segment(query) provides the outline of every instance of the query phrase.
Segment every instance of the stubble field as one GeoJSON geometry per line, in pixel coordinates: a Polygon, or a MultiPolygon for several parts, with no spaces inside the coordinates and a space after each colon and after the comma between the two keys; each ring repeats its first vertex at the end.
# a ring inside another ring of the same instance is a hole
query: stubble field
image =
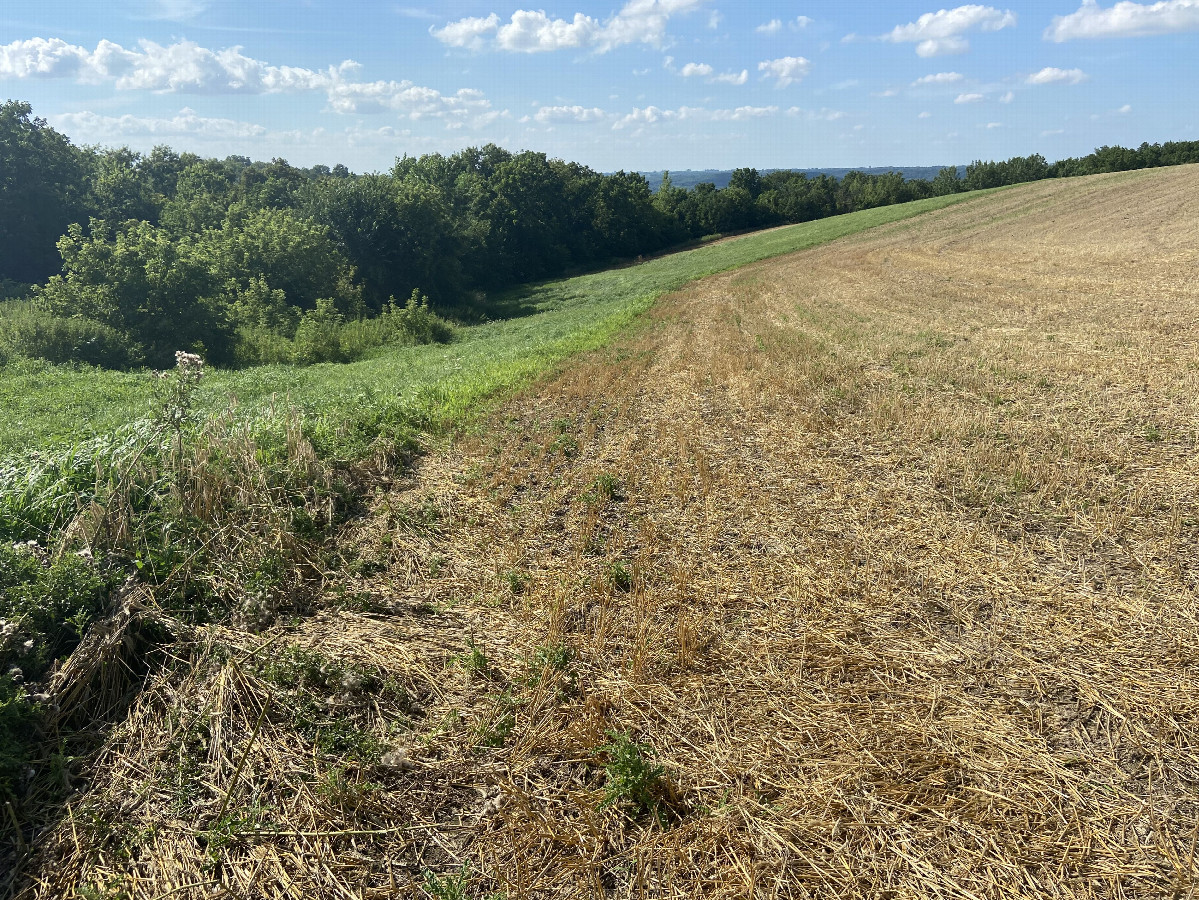
{"type": "Polygon", "coordinates": [[[330,587],[320,614],[258,634],[212,627],[195,636],[189,676],[163,675],[150,684],[96,766],[96,778],[38,850],[25,896],[232,897],[1188,897],[1197,894],[1199,806],[1199,167],[1025,185],[691,285],[660,300],[628,335],[526,391],[476,429],[421,456],[402,480],[380,485],[370,517],[343,539],[358,552],[357,576],[330,587]]]}

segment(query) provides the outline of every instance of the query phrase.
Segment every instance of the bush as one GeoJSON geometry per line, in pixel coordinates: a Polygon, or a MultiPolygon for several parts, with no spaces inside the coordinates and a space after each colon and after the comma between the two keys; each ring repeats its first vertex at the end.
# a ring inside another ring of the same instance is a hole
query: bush
{"type": "Polygon", "coordinates": [[[428,299],[415,290],[403,306],[397,304],[393,297],[376,318],[347,323],[342,329],[342,347],[349,359],[358,359],[365,355],[367,351],[387,344],[412,345],[452,342],[454,335],[453,325],[430,309],[428,299]]]}
{"type": "Polygon", "coordinates": [[[84,317],[66,318],[54,315],[28,302],[8,301],[0,304],[0,364],[14,357],[42,359],[55,364],[78,362],[108,368],[128,368],[141,364],[141,347],[114,328],[84,317]]]}
{"type": "Polygon", "coordinates": [[[295,334],[292,353],[292,362],[303,365],[325,362],[341,362],[346,360],[346,354],[342,348],[341,335],[343,320],[332,299],[321,299],[316,302],[316,308],[304,314],[301,318],[295,334]]]}

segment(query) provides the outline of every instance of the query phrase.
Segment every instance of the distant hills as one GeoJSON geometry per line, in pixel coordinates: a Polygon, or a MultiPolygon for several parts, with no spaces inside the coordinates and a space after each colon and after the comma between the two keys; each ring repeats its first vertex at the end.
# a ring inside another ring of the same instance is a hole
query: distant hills
{"type": "MultiPolygon", "coordinates": [[[[825,175],[840,179],[853,170],[869,175],[881,175],[893,172],[900,172],[905,179],[934,180],[942,167],[938,166],[894,166],[888,167],[797,169],[788,171],[801,171],[810,178],[825,175]]],[[[718,188],[722,189],[728,186],[733,170],[669,170],[673,186],[689,189],[700,183],[713,183],[718,188]]],[[[656,191],[662,180],[663,171],[641,172],[649,182],[650,189],[656,191]]],[[[758,172],[763,175],[773,171],[785,171],[777,169],[762,169],[758,172]]],[[[965,166],[958,166],[959,176],[965,175],[965,166]]]]}

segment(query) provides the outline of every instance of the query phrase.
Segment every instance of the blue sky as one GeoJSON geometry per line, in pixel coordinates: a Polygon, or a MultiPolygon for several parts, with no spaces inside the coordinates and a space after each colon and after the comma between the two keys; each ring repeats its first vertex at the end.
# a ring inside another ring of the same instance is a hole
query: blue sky
{"type": "Polygon", "coordinates": [[[1199,139],[1199,0],[1060,0],[941,7],[922,2],[853,3],[726,0],[453,0],[444,3],[310,0],[5,0],[0,7],[0,97],[29,100],[38,114],[76,141],[148,150],[157,143],[215,156],[283,157],[298,165],[345,163],[356,171],[386,170],[397,157],[495,142],[512,150],[534,149],[604,170],[948,164],[1041,152],[1050,159],[1085,154],[1099,145],[1199,139]]]}

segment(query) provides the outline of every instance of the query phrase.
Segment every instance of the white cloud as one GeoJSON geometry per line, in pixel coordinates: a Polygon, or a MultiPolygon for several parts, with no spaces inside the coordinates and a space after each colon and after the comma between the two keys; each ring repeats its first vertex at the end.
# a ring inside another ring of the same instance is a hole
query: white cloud
{"type": "Polygon", "coordinates": [[[1031,75],[1027,78],[1027,84],[1040,85],[1059,83],[1078,84],[1087,79],[1086,75],[1082,70],[1077,68],[1066,70],[1054,67],[1046,67],[1038,72],[1031,75]]]}
{"type": "Polygon", "coordinates": [[[1040,135],[1042,137],[1046,137],[1060,135],[1065,133],[1065,129],[1054,129],[1052,130],[1046,130],[1041,132],[1040,135]]]}
{"type": "Polygon", "coordinates": [[[298,67],[272,66],[243,55],[239,46],[214,52],[187,40],[164,46],[143,39],[137,52],[105,40],[100,41],[94,51],[56,39],[33,38],[0,46],[0,77],[73,77],[82,82],[96,83],[113,80],[117,89],[199,93],[276,93],[319,89],[333,83],[359,66],[351,60],[321,72],[298,67]]]}
{"type": "Polygon", "coordinates": [[[924,76],[913,82],[913,86],[919,86],[933,84],[948,84],[955,83],[962,80],[964,76],[956,72],[942,72],[924,76]]]}
{"type": "Polygon", "coordinates": [[[955,104],[964,104],[978,102],[984,100],[984,96],[979,93],[962,93],[957,96],[954,101],[955,104]]]}
{"type": "Polygon", "coordinates": [[[573,20],[552,19],[543,11],[519,10],[512,14],[510,22],[499,27],[496,33],[496,43],[502,49],[515,52],[536,53],[588,46],[595,40],[601,28],[599,21],[582,13],[576,13],[573,20]]]}
{"type": "Polygon", "coordinates": [[[132,136],[174,137],[183,136],[205,139],[244,139],[260,137],[267,134],[267,129],[260,125],[230,119],[201,117],[194,110],[185,107],[177,114],[170,118],[141,117],[130,115],[117,117],[105,116],[92,112],[69,113],[51,117],[50,121],[55,128],[92,141],[122,139],[132,136]]]}
{"type": "Polygon", "coordinates": [[[83,83],[112,83],[117,90],[146,90],[161,93],[214,94],[263,94],[323,92],[332,111],[340,113],[366,113],[390,111],[412,119],[439,118],[454,126],[485,124],[498,116],[482,93],[466,88],[450,95],[406,81],[356,82],[349,77],[360,65],[349,60],[320,71],[299,67],[270,65],[244,55],[239,47],[215,51],[185,40],[166,46],[143,40],[137,50],[129,50],[111,42],[101,41],[93,52],[57,39],[36,38],[0,46],[0,77],[72,78],[83,83]]]}
{"type": "Polygon", "coordinates": [[[738,86],[746,84],[749,77],[748,69],[744,69],[739,73],[724,73],[715,77],[713,81],[720,83],[725,83],[738,86]]]}
{"type": "Polygon", "coordinates": [[[635,108],[633,112],[619,119],[614,125],[613,129],[620,129],[636,125],[646,125],[655,124],[661,121],[676,119],[678,115],[677,111],[661,109],[655,106],[651,106],[644,108],[635,108]]]}
{"type": "Polygon", "coordinates": [[[620,46],[639,43],[661,46],[665,39],[668,22],[672,16],[691,12],[707,4],[710,0],[628,0],[619,12],[603,21],[579,12],[569,19],[552,18],[542,10],[517,10],[504,25],[495,12],[484,18],[470,17],[429,29],[434,38],[450,46],[478,50],[489,45],[501,50],[530,53],[585,48],[602,54],[620,46]]]}
{"type": "Polygon", "coordinates": [[[1008,91],[1003,95],[999,98],[999,102],[1005,104],[1011,103],[1015,99],[1015,95],[1013,91],[1008,91]]]}
{"type": "Polygon", "coordinates": [[[578,105],[568,106],[541,107],[533,117],[537,121],[544,124],[581,124],[601,121],[606,118],[605,112],[598,108],[586,108],[578,105]]]}
{"type": "Polygon", "coordinates": [[[1084,0],[1079,9],[1072,14],[1055,17],[1044,34],[1045,39],[1060,42],[1076,39],[1145,36],[1199,31],[1199,0],[1165,0],[1150,4],[1122,1],[1109,8],[1101,8],[1095,0],[1084,0]]]}
{"type": "Polygon", "coordinates": [[[717,30],[722,22],[723,20],[723,14],[718,10],[714,10],[709,14],[708,27],[711,30],[717,30]]]}
{"type": "MultiPolygon", "coordinates": [[[[679,72],[685,78],[702,77],[709,83],[723,83],[735,85],[744,85],[748,80],[749,75],[748,70],[716,74],[712,66],[704,63],[686,63],[679,72]]],[[[667,57],[666,67],[670,68],[673,61],[671,57],[667,57]]]]}
{"type": "Polygon", "coordinates": [[[471,49],[481,49],[484,45],[486,37],[494,35],[499,28],[500,20],[497,14],[493,13],[485,18],[477,17],[468,17],[448,24],[441,28],[431,27],[430,32],[436,39],[450,46],[471,49]]]}
{"type": "MultiPolygon", "coordinates": [[[[755,32],[760,34],[773,35],[780,33],[784,27],[784,22],[780,19],[773,19],[768,22],[761,25],[755,28],[755,32]]],[[[787,22],[786,27],[793,31],[800,31],[813,24],[814,20],[807,16],[801,15],[796,18],[787,22]]]]}
{"type": "Polygon", "coordinates": [[[1003,127],[1003,124],[998,122],[989,122],[984,126],[986,130],[991,130],[1003,127]]]}
{"type": "Polygon", "coordinates": [[[428,119],[445,119],[447,124],[470,124],[476,128],[495,120],[498,116],[482,93],[472,89],[462,89],[451,95],[446,95],[435,89],[417,85],[408,81],[378,81],[374,82],[338,82],[327,89],[329,106],[334,112],[346,114],[365,114],[391,112],[413,120],[428,119]]]}
{"type": "Polygon", "coordinates": [[[809,73],[811,65],[810,61],[803,57],[788,57],[759,62],[758,70],[765,73],[765,77],[776,79],[776,86],[781,89],[801,80],[809,73]]]}
{"type": "Polygon", "coordinates": [[[653,106],[643,108],[636,108],[629,114],[614,122],[613,128],[618,130],[636,126],[656,125],[663,122],[680,121],[709,122],[745,121],[773,116],[779,112],[779,107],[775,106],[760,107],[744,106],[731,109],[711,109],[700,107],[681,107],[677,110],[663,109],[653,106]]]}
{"type": "Polygon", "coordinates": [[[922,111],[918,116],[919,119],[926,119],[931,118],[931,113],[926,111],[922,111]]]}
{"type": "Polygon", "coordinates": [[[1009,10],[1001,11],[993,7],[972,4],[921,15],[915,22],[897,26],[891,32],[882,36],[883,40],[898,43],[916,43],[916,53],[923,58],[964,52],[969,49],[968,40],[962,35],[975,30],[991,32],[1015,25],[1017,16],[1009,10]]]}
{"type": "Polygon", "coordinates": [[[871,96],[882,98],[891,98],[899,95],[900,91],[894,88],[889,88],[880,92],[873,92],[871,96]]]}
{"type": "Polygon", "coordinates": [[[1117,114],[1125,115],[1132,112],[1132,108],[1130,104],[1126,104],[1117,110],[1116,109],[1117,114]]]}
{"type": "Polygon", "coordinates": [[[793,106],[787,110],[787,115],[802,117],[812,121],[823,121],[830,122],[840,120],[847,117],[847,113],[842,111],[825,108],[816,111],[810,110],[806,110],[797,106],[793,106]]]}

